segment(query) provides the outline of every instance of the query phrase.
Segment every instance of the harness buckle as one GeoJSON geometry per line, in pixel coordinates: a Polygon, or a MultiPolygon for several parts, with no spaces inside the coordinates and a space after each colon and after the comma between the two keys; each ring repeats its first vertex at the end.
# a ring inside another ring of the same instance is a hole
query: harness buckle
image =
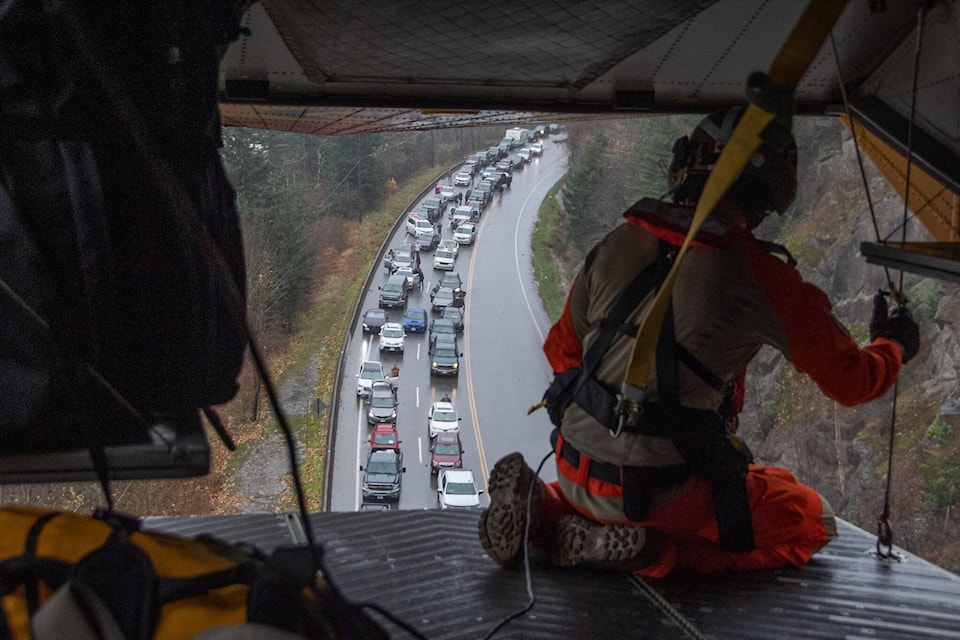
{"type": "Polygon", "coordinates": [[[645,390],[640,388],[635,387],[624,382],[621,387],[621,391],[617,396],[618,400],[617,407],[617,413],[618,419],[616,429],[607,429],[612,438],[617,438],[622,433],[625,427],[636,427],[639,423],[640,419],[643,414],[643,404],[646,394],[645,390]]]}

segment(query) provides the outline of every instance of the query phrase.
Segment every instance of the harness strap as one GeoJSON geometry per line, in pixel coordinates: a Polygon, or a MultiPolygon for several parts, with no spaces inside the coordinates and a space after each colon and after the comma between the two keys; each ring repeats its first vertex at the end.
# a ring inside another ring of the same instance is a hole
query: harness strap
{"type": "MultiPolygon", "coordinates": [[[[676,340],[672,302],[668,302],[656,349],[656,370],[658,395],[661,403],[663,424],[676,434],[672,439],[685,461],[691,464],[694,473],[709,480],[718,530],[718,543],[726,551],[751,552],[755,547],[755,541],[752,517],[746,485],[746,478],[749,460],[747,456],[733,447],[720,414],[708,415],[704,423],[698,426],[701,433],[690,433],[690,424],[682,420],[677,371],[679,345],[676,340]]],[[[650,491],[640,491],[641,495],[649,495],[650,491]]],[[[626,510],[627,501],[625,492],[624,501],[626,510]]]]}
{"type": "MultiPolygon", "coordinates": [[[[58,512],[51,512],[38,517],[36,521],[32,524],[25,539],[24,552],[24,556],[34,559],[37,558],[36,552],[40,534],[42,530],[50,520],[57,516],[58,512]]],[[[25,591],[26,601],[29,613],[33,615],[39,606],[39,591],[38,582],[35,577],[30,577],[25,582],[25,591]]]]}
{"type": "MultiPolygon", "coordinates": [[[[642,473],[651,477],[656,476],[656,486],[668,486],[680,484],[689,478],[691,474],[688,464],[674,465],[652,468],[621,466],[592,459],[589,459],[588,477],[617,486],[629,486],[631,474],[642,473]]],[[[558,429],[554,429],[550,436],[550,441],[555,452],[572,467],[576,469],[580,468],[586,456],[564,439],[558,429]]]]}
{"type": "Polygon", "coordinates": [[[640,304],[645,297],[657,286],[661,283],[664,276],[664,262],[666,255],[666,246],[661,241],[658,259],[638,274],[622,293],[619,299],[605,318],[594,321],[593,325],[599,326],[601,332],[582,360],[580,375],[574,387],[570,397],[576,398],[588,378],[590,378],[610,346],[616,334],[626,328],[624,321],[640,304]]]}
{"type": "Polygon", "coordinates": [[[676,358],[707,384],[715,390],[722,393],[726,391],[727,387],[726,383],[684,347],[680,343],[675,341],[675,352],[676,358]]]}

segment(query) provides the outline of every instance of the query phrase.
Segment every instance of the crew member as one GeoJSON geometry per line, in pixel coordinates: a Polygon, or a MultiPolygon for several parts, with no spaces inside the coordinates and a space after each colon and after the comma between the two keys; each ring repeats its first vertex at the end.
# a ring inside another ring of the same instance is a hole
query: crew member
{"type": "Polygon", "coordinates": [[[827,294],[801,278],[791,259],[750,233],[770,212],[784,213],[796,194],[796,147],[788,128],[775,121],[765,131],[764,142],[708,218],[679,267],[640,418],[622,430],[614,409],[635,342],[635,335],[687,231],[708,176],[743,110],[738,107],[712,113],[688,136],[676,141],[668,179],[671,201],[641,200],[625,211],[625,221],[594,246],[574,282],[561,317],[550,331],[543,349],[557,377],[548,393],[558,480],[545,485],[515,452],[497,462],[488,481],[490,506],[479,519],[480,540],[490,558],[508,567],[521,559],[529,503],[532,543],[548,546],[555,564],[617,568],[656,578],[679,569],[698,573],[801,565],[837,535],[834,513],[825,499],[781,468],[755,465],[745,445],[735,437],[736,415],[742,406],[744,370],[763,344],[774,346],[829,397],[848,407],[878,398],[892,386],[902,366],[919,350],[919,330],[906,308],[889,314],[884,296],[877,294],[868,345],[860,348],[832,314],[827,294]],[[628,309],[623,320],[610,319],[626,290],[643,285],[641,301],[628,309]]]}

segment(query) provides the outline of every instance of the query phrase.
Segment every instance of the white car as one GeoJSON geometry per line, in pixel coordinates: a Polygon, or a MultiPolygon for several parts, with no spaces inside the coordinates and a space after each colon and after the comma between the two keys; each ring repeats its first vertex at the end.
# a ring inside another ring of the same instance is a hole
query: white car
{"type": "Polygon", "coordinates": [[[460,426],[459,424],[460,420],[451,402],[441,401],[433,403],[428,413],[428,430],[430,438],[434,438],[438,434],[442,432],[447,433],[458,433],[460,426]]]}
{"type": "Polygon", "coordinates": [[[446,185],[441,189],[439,196],[445,201],[453,200],[456,196],[456,190],[452,187],[454,186],[446,185]]]}
{"type": "Polygon", "coordinates": [[[446,248],[442,248],[438,247],[434,254],[433,261],[433,268],[437,270],[453,270],[455,267],[455,262],[457,253],[448,247],[446,248]]]}
{"type": "Polygon", "coordinates": [[[480,508],[480,496],[484,491],[478,488],[473,472],[467,469],[445,469],[440,472],[438,480],[438,499],[441,509],[455,508],[468,509],[480,508]]]}
{"type": "Polygon", "coordinates": [[[389,322],[382,325],[379,335],[379,349],[381,352],[386,351],[394,351],[403,353],[405,340],[406,335],[400,323],[389,322]]]}
{"type": "Polygon", "coordinates": [[[450,239],[446,239],[441,241],[438,246],[438,249],[447,250],[452,251],[456,256],[459,250],[459,246],[454,240],[450,239]]]}
{"type": "Polygon", "coordinates": [[[406,229],[409,234],[415,237],[427,232],[434,232],[435,230],[433,223],[423,217],[416,214],[408,214],[406,222],[406,229]]]}
{"type": "Polygon", "coordinates": [[[357,377],[357,396],[361,398],[366,398],[370,396],[372,383],[385,377],[382,365],[379,361],[364,361],[361,364],[357,377]]]}
{"type": "Polygon", "coordinates": [[[476,224],[467,222],[457,227],[453,234],[453,238],[457,244],[472,244],[475,238],[476,232],[476,224]]]}
{"type": "Polygon", "coordinates": [[[393,275],[403,275],[406,279],[406,288],[409,290],[422,287],[422,281],[423,275],[419,268],[416,271],[409,266],[399,266],[392,271],[393,275]]]}
{"type": "Polygon", "coordinates": [[[456,174],[454,178],[454,184],[458,186],[470,186],[472,182],[472,175],[467,172],[461,172],[456,174]]]}
{"type": "Polygon", "coordinates": [[[535,142],[537,143],[532,143],[529,147],[533,156],[541,156],[543,151],[543,145],[539,142],[535,142]]]}

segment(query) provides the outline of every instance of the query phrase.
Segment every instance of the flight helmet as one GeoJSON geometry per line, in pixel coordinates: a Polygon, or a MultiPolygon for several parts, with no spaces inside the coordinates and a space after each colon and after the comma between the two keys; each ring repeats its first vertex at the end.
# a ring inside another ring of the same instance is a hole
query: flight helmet
{"type": "MultiPolygon", "coordinates": [[[[795,199],[797,185],[796,174],[797,158],[796,145],[792,134],[781,125],[773,122],[763,134],[764,140],[753,154],[728,192],[744,210],[749,228],[754,228],[771,212],[783,213],[795,199]]],[[[693,207],[700,197],[709,175],[744,111],[743,107],[738,106],[715,111],[703,119],[689,136],[683,136],[674,143],[672,160],[668,173],[668,187],[675,203],[693,207]]]]}

